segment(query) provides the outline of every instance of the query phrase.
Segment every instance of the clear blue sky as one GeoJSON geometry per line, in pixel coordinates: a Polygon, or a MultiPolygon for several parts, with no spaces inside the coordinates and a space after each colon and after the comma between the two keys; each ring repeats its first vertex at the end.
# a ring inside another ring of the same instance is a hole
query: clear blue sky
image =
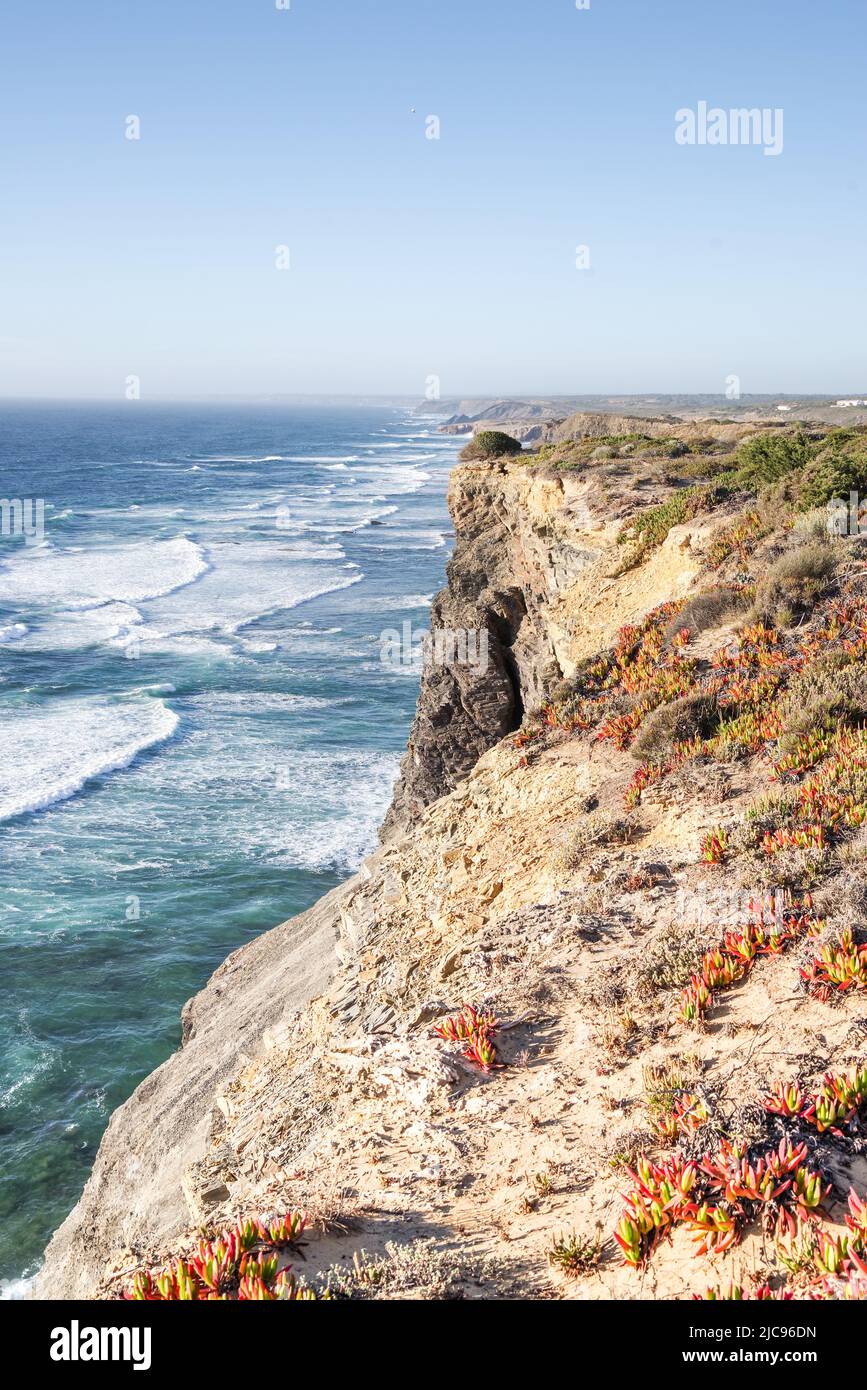
{"type": "Polygon", "coordinates": [[[230,392],[423,392],[426,377],[438,374],[444,394],[718,390],[736,373],[743,391],[867,391],[865,222],[867,4],[858,0],[595,0],[581,12],[571,0],[294,0],[285,12],[271,0],[6,0],[0,61],[0,395],[122,395],[127,375],[140,376],[143,397],[230,392]],[[678,146],[674,112],[703,100],[713,105],[784,108],[784,153],[770,158],[758,147],[678,146]],[[278,245],[290,246],[291,270],[274,268],[278,245]],[[124,138],[129,114],[141,118],[141,140],[124,138]],[[425,139],[426,116],[441,119],[441,139],[425,139]],[[590,247],[590,270],[574,268],[578,244],[590,247]]]}

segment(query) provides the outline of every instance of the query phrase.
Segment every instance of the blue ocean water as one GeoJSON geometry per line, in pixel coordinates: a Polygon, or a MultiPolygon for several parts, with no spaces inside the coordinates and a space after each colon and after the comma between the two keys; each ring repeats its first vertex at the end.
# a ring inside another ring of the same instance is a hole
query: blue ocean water
{"type": "Polygon", "coordinates": [[[414,709],[418,671],[381,663],[379,634],[408,620],[423,629],[431,595],[441,585],[451,537],[444,485],[458,442],[435,434],[435,421],[396,407],[153,406],[5,404],[0,409],[0,493],[34,504],[28,537],[8,510],[0,548],[0,1275],[13,1292],[81,1191],[109,1114],[179,1043],[179,1009],[231,950],[310,904],[352,871],[375,842],[414,709]]]}

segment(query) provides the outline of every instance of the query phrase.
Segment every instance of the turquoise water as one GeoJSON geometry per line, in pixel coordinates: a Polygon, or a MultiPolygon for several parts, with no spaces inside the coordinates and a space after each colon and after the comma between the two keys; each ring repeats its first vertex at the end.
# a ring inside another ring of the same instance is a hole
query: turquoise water
{"type": "Polygon", "coordinates": [[[396,408],[168,407],[5,404],[0,411],[2,496],[44,502],[44,527],[0,538],[0,1261],[7,1292],[27,1273],[82,1189],[109,1114],[179,1043],[179,1009],[228,953],[256,934],[306,907],[353,870],[375,842],[413,713],[418,674],[380,662],[378,634],[408,620],[424,628],[429,599],[442,582],[450,538],[444,485],[457,443],[435,433],[435,422],[396,408]]]}

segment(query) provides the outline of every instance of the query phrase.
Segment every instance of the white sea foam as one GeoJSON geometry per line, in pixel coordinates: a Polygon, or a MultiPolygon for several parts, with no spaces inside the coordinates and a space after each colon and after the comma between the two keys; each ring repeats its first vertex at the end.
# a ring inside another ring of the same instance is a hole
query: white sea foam
{"type": "Polygon", "coordinates": [[[357,461],[358,454],[351,454],[347,455],[337,456],[318,455],[288,456],[285,461],[318,464],[324,466],[329,465],[344,466],[349,463],[357,461]]]}
{"type": "Polygon", "coordinates": [[[33,606],[62,606],[67,609],[85,609],[116,601],[135,604],[151,598],[165,595],[190,584],[207,570],[208,566],[201,548],[185,536],[163,541],[140,541],[118,546],[82,550],[20,551],[0,569],[0,603],[33,606]]]}
{"type": "Polygon", "coordinates": [[[89,609],[74,609],[40,619],[33,629],[21,641],[22,648],[36,651],[73,650],[113,641],[128,642],[142,620],[140,611],[127,603],[108,603],[89,609]]]}
{"type": "Polygon", "coordinates": [[[249,639],[240,639],[243,650],[251,654],[264,654],[272,652],[277,649],[278,643],[271,641],[260,641],[249,639]]]}
{"type": "Polygon", "coordinates": [[[360,572],[350,577],[329,565],[300,562],[296,549],[276,542],[249,539],[242,542],[218,542],[208,546],[208,555],[211,567],[198,583],[149,603],[145,611],[146,623],[134,636],[143,643],[158,641],[166,637],[213,632],[231,634],[259,618],[293,607],[312,598],[347,587],[363,578],[360,572]]]}
{"type": "Polygon", "coordinates": [[[8,1279],[0,1280],[0,1301],[21,1301],[29,1298],[36,1278],[35,1274],[15,1279],[8,1279]]]}
{"type": "Polygon", "coordinates": [[[200,456],[196,461],[200,463],[235,463],[250,464],[276,462],[286,462],[322,464],[331,463],[351,462],[358,456],[354,454],[337,456],[319,455],[282,455],[253,456],[247,455],[215,456],[200,456]]]}
{"type": "Polygon", "coordinates": [[[286,819],[282,822],[276,844],[278,862],[314,871],[336,868],[346,872],[356,869],[376,841],[377,828],[388,804],[399,768],[399,756],[385,753],[318,752],[308,748],[300,756],[288,751],[277,773],[277,787],[287,796],[286,819]]]}
{"type": "Polygon", "coordinates": [[[101,697],[52,700],[35,709],[16,707],[14,717],[0,720],[0,821],[42,809],[74,796],[92,779],[129,766],[138,753],[171,737],[179,723],[178,716],[159,699],[139,698],[113,700],[101,697]]]}
{"type": "Polygon", "coordinates": [[[346,698],[331,699],[293,694],[287,692],[223,691],[189,697],[188,703],[192,708],[203,709],[213,712],[248,714],[299,712],[332,707],[337,704],[346,703],[346,698]]]}
{"type": "Polygon", "coordinates": [[[361,611],[374,611],[378,612],[394,610],[407,610],[425,607],[429,608],[433,600],[434,594],[383,595],[370,597],[355,596],[357,602],[350,606],[361,611]]]}

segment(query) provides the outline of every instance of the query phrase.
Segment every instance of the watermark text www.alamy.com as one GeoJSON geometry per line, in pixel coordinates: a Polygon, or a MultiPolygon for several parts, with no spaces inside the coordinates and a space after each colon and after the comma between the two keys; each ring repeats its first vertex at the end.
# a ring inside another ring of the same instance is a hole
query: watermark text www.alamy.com
{"type": "Polygon", "coordinates": [[[151,1365],[151,1329],[147,1327],[105,1327],[83,1326],[74,1318],[69,1327],[58,1326],[51,1330],[50,1358],[54,1362],[130,1362],[135,1371],[148,1370],[151,1365]]]}
{"type": "Polygon", "coordinates": [[[681,108],[675,112],[675,140],[679,145],[744,146],[761,146],[765,156],[777,156],[783,152],[784,134],[784,112],[782,108],[740,108],[726,109],[711,106],[705,101],[699,101],[696,108],[681,108]]]}
{"type": "Polygon", "coordinates": [[[2,498],[0,502],[0,535],[7,537],[23,536],[26,545],[40,544],[45,538],[45,499],[18,498],[12,499],[2,498]]]}
{"type": "Polygon", "coordinates": [[[489,657],[489,633],[485,628],[480,631],[442,628],[430,632],[426,629],[416,629],[410,621],[405,621],[400,629],[386,629],[380,635],[380,660],[385,665],[403,669],[426,665],[448,666],[457,664],[470,666],[482,674],[487,670],[489,657]]]}

